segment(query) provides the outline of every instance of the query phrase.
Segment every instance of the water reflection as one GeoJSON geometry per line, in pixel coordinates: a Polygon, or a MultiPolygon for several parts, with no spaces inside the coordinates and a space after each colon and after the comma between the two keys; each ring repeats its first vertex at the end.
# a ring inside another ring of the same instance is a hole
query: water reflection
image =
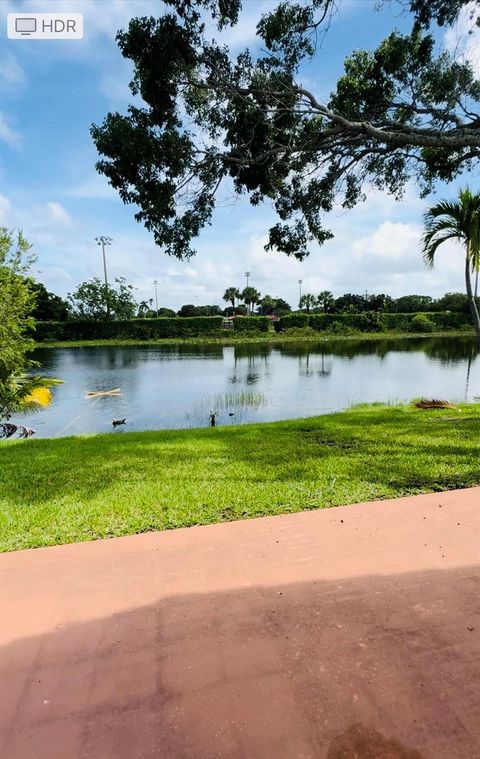
{"type": "Polygon", "coordinates": [[[452,400],[471,399],[480,393],[480,362],[475,341],[469,337],[443,339],[433,338],[386,340],[340,340],[332,342],[269,344],[242,344],[231,348],[219,345],[115,346],[55,349],[41,348],[33,356],[42,363],[44,373],[63,379],[65,384],[54,389],[54,405],[43,414],[18,420],[37,429],[38,435],[76,434],[112,431],[112,418],[127,418],[126,429],[135,430],[207,425],[209,412],[217,411],[219,424],[265,421],[306,416],[344,408],[353,403],[379,401],[402,401],[421,396],[442,397],[452,400]],[[107,390],[121,388],[121,396],[101,398],[96,404],[85,398],[85,390],[107,390]]]}
{"type": "Polygon", "coordinates": [[[327,359],[327,355],[324,351],[320,354],[321,360],[320,368],[317,362],[311,362],[312,353],[309,351],[304,355],[299,355],[298,360],[299,372],[300,376],[307,377],[317,375],[323,377],[327,377],[331,374],[333,363],[332,361],[327,359]]]}

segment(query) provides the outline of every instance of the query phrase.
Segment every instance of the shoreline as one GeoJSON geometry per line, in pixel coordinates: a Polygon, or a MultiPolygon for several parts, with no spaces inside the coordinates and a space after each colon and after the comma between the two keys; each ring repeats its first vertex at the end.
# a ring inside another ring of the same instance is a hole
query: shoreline
{"type": "Polygon", "coordinates": [[[68,341],[51,341],[35,342],[34,350],[41,348],[64,348],[142,346],[181,345],[222,345],[226,347],[234,346],[238,344],[267,344],[276,345],[284,343],[328,343],[344,341],[375,341],[401,339],[456,338],[462,337],[467,338],[475,336],[473,330],[448,330],[425,333],[411,333],[397,332],[337,334],[316,332],[307,330],[291,330],[279,333],[275,332],[252,334],[244,334],[216,337],[163,338],[142,340],[117,338],[111,339],[68,341]]]}

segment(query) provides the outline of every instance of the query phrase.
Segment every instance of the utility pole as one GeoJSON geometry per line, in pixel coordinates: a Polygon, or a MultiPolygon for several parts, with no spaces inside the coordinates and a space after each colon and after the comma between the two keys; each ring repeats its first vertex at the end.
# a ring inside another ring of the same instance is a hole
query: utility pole
{"type": "Polygon", "coordinates": [[[156,280],[154,280],[155,292],[155,297],[156,313],[157,318],[158,316],[158,295],[157,291],[158,281],[156,280]]]}
{"type": "Polygon", "coordinates": [[[298,280],[299,290],[299,309],[300,307],[300,303],[302,296],[302,286],[303,280],[301,279],[298,280]]]}
{"type": "Polygon", "coordinates": [[[95,238],[97,244],[102,246],[103,266],[104,270],[105,292],[105,298],[107,313],[108,317],[110,315],[110,311],[108,297],[108,282],[105,251],[105,246],[112,245],[113,239],[108,236],[103,235],[95,238]]]}
{"type": "MultiPolygon", "coordinates": [[[[251,274],[250,270],[245,272],[246,282],[246,286],[248,289],[249,285],[249,278],[251,274]]],[[[247,316],[249,313],[251,304],[247,304],[247,316]]]]}

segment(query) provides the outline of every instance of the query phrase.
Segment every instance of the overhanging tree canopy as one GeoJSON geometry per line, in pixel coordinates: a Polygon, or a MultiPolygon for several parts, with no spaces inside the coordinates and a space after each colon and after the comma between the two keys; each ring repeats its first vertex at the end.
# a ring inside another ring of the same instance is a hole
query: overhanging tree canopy
{"type": "Polygon", "coordinates": [[[306,0],[302,2],[283,2],[261,19],[256,29],[264,50],[258,57],[247,50],[234,58],[220,40],[223,28],[238,22],[241,0],[166,0],[172,11],[159,18],[136,18],[116,38],[123,55],[135,64],[131,92],[142,97],[143,105],[130,105],[127,114],[109,113],[102,124],[92,127],[92,135],[101,157],[96,167],[119,192],[124,202],[138,205],[137,220],[143,222],[165,252],[182,260],[193,255],[192,241],[211,220],[221,184],[229,179],[236,193],[247,193],[253,206],[269,199],[279,218],[269,232],[268,249],[277,249],[303,260],[313,239],[320,243],[332,237],[323,219],[336,203],[350,209],[364,197],[365,187],[373,185],[400,197],[406,182],[414,175],[426,194],[437,179],[449,180],[474,165],[480,154],[480,84],[470,65],[436,49],[431,24],[453,24],[467,0],[411,0],[405,3],[413,15],[410,34],[391,33],[375,50],[359,50],[346,59],[342,76],[327,101],[301,84],[301,64],[322,57],[316,42],[327,26],[338,0],[306,0]],[[217,24],[219,41],[209,40],[203,18],[209,12],[217,24]]]}

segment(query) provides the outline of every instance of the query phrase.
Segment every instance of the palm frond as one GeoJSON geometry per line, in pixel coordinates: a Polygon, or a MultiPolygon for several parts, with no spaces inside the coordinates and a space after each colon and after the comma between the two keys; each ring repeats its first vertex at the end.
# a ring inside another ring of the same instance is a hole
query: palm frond
{"type": "Polygon", "coordinates": [[[424,222],[425,228],[422,238],[422,250],[424,261],[427,266],[432,267],[437,249],[444,242],[450,239],[458,239],[464,243],[473,269],[480,269],[480,193],[474,193],[466,186],[459,193],[459,201],[440,200],[427,210],[424,214],[424,222]]]}
{"type": "Polygon", "coordinates": [[[47,407],[51,404],[52,400],[52,393],[48,387],[42,386],[44,387],[36,387],[28,394],[24,400],[24,403],[29,405],[33,408],[34,407],[39,410],[43,408],[47,407]]]}
{"type": "Polygon", "coordinates": [[[19,413],[32,413],[37,412],[50,405],[52,399],[52,395],[49,388],[63,383],[62,381],[54,378],[36,376],[30,377],[27,375],[23,374],[13,377],[7,386],[3,385],[0,389],[0,417],[4,414],[19,413]]]}
{"type": "Polygon", "coordinates": [[[440,217],[445,216],[459,223],[463,222],[463,210],[460,203],[446,200],[441,200],[426,210],[423,217],[425,226],[429,226],[434,221],[440,217]]]}
{"type": "Polygon", "coordinates": [[[414,405],[416,408],[423,409],[456,409],[457,407],[447,400],[443,400],[434,398],[430,399],[422,399],[415,402],[414,405]]]}
{"type": "Polygon", "coordinates": [[[448,225],[441,227],[439,224],[438,227],[428,231],[423,235],[422,242],[422,253],[425,264],[429,267],[433,267],[434,263],[435,254],[439,246],[448,239],[462,239],[463,235],[459,234],[458,230],[454,230],[448,231],[448,225]]]}

